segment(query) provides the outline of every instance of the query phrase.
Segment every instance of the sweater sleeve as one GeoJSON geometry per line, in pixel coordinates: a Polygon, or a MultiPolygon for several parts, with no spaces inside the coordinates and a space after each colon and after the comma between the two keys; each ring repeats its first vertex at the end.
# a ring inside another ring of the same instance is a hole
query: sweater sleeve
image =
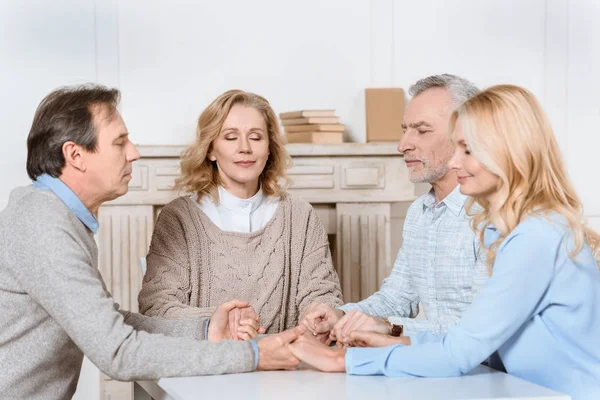
{"type": "Polygon", "coordinates": [[[562,238],[551,229],[536,229],[508,237],[499,248],[495,262],[493,274],[477,297],[463,315],[460,321],[444,335],[435,336],[424,333],[416,335],[415,344],[410,346],[396,346],[380,348],[349,349],[346,355],[346,369],[349,374],[370,375],[440,377],[457,376],[468,372],[488,357],[515,334],[527,321],[544,307],[542,299],[553,277],[557,258],[564,249],[562,238]]]}
{"type": "Polygon", "coordinates": [[[328,239],[325,229],[314,210],[310,209],[308,218],[305,247],[300,267],[298,291],[296,303],[301,316],[303,311],[314,302],[323,303],[335,308],[343,304],[341,289],[338,276],[333,266],[328,239]]]}
{"type": "MultiPolygon", "coordinates": [[[[254,352],[249,342],[222,341],[218,344],[181,337],[177,338],[148,332],[176,333],[178,329],[170,330],[166,321],[159,322],[133,314],[127,314],[125,318],[116,308],[113,300],[106,290],[98,270],[92,267],[91,253],[86,250],[73,232],[59,225],[60,221],[43,221],[24,221],[29,227],[20,231],[29,233],[20,237],[16,234],[11,252],[14,259],[12,272],[24,291],[48,313],[50,318],[57,323],[82,351],[102,372],[115,379],[122,380],[151,379],[174,376],[187,376],[242,372],[254,370],[254,352]]],[[[198,335],[203,335],[204,320],[199,319],[189,324],[196,323],[198,335]]]]}
{"type": "Polygon", "coordinates": [[[162,211],[158,219],[154,230],[148,255],[146,259],[147,263],[147,270],[144,277],[141,290],[138,296],[139,307],[142,314],[149,316],[159,316],[170,319],[176,319],[210,317],[215,310],[215,307],[201,308],[190,305],[190,298],[193,286],[191,278],[191,264],[189,258],[188,244],[181,216],[168,205],[162,211]]]}

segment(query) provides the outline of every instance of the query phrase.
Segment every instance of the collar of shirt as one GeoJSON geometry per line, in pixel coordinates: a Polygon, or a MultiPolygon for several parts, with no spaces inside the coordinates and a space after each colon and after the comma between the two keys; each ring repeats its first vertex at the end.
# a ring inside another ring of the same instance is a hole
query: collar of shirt
{"type": "Polygon", "coordinates": [[[95,234],[97,233],[99,226],[98,222],[91,212],[87,208],[75,193],[63,182],[59,179],[46,174],[42,174],[33,182],[33,186],[39,189],[48,190],[52,191],[73,213],[87,228],[95,234]]]}
{"type": "MultiPolygon", "coordinates": [[[[451,212],[457,216],[459,215],[464,207],[466,201],[468,196],[462,194],[459,189],[461,185],[457,185],[439,204],[444,204],[451,212]]],[[[424,200],[423,205],[423,210],[436,206],[435,196],[433,189],[431,189],[424,200]]]]}
{"type": "Polygon", "coordinates": [[[240,213],[250,215],[263,203],[264,195],[261,187],[258,191],[254,196],[247,199],[241,199],[230,193],[221,186],[218,187],[219,200],[219,204],[230,211],[236,213],[240,213]]]}

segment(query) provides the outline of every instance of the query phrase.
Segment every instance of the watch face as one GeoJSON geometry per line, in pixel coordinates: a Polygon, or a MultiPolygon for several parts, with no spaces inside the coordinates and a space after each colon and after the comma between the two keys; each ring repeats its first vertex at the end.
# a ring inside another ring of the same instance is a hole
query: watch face
{"type": "Polygon", "coordinates": [[[393,325],[392,330],[391,336],[398,337],[402,335],[403,331],[403,326],[401,325],[393,325]]]}

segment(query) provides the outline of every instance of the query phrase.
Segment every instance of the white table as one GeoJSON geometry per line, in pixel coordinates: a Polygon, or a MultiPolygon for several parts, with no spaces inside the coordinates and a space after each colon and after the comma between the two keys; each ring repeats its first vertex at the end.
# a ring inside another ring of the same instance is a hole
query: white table
{"type": "Polygon", "coordinates": [[[343,399],[426,399],[430,400],[441,399],[449,400],[468,399],[507,399],[570,400],[570,397],[480,365],[468,375],[456,378],[390,378],[382,376],[354,376],[341,373],[323,373],[304,368],[294,371],[277,371],[181,378],[167,378],[156,381],[140,381],[135,383],[135,400],[176,400],[209,399],[221,400],[232,399],[246,400],[261,399],[306,399],[313,400],[324,399],[328,400],[343,399]]]}

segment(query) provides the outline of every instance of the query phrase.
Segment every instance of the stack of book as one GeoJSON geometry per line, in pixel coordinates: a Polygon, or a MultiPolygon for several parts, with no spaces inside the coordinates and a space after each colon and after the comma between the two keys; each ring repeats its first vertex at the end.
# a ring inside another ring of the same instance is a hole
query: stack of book
{"type": "Polygon", "coordinates": [[[279,116],[282,122],[288,143],[325,143],[334,144],[343,143],[343,138],[344,126],[335,114],[335,110],[302,110],[280,113],[279,116]]]}

